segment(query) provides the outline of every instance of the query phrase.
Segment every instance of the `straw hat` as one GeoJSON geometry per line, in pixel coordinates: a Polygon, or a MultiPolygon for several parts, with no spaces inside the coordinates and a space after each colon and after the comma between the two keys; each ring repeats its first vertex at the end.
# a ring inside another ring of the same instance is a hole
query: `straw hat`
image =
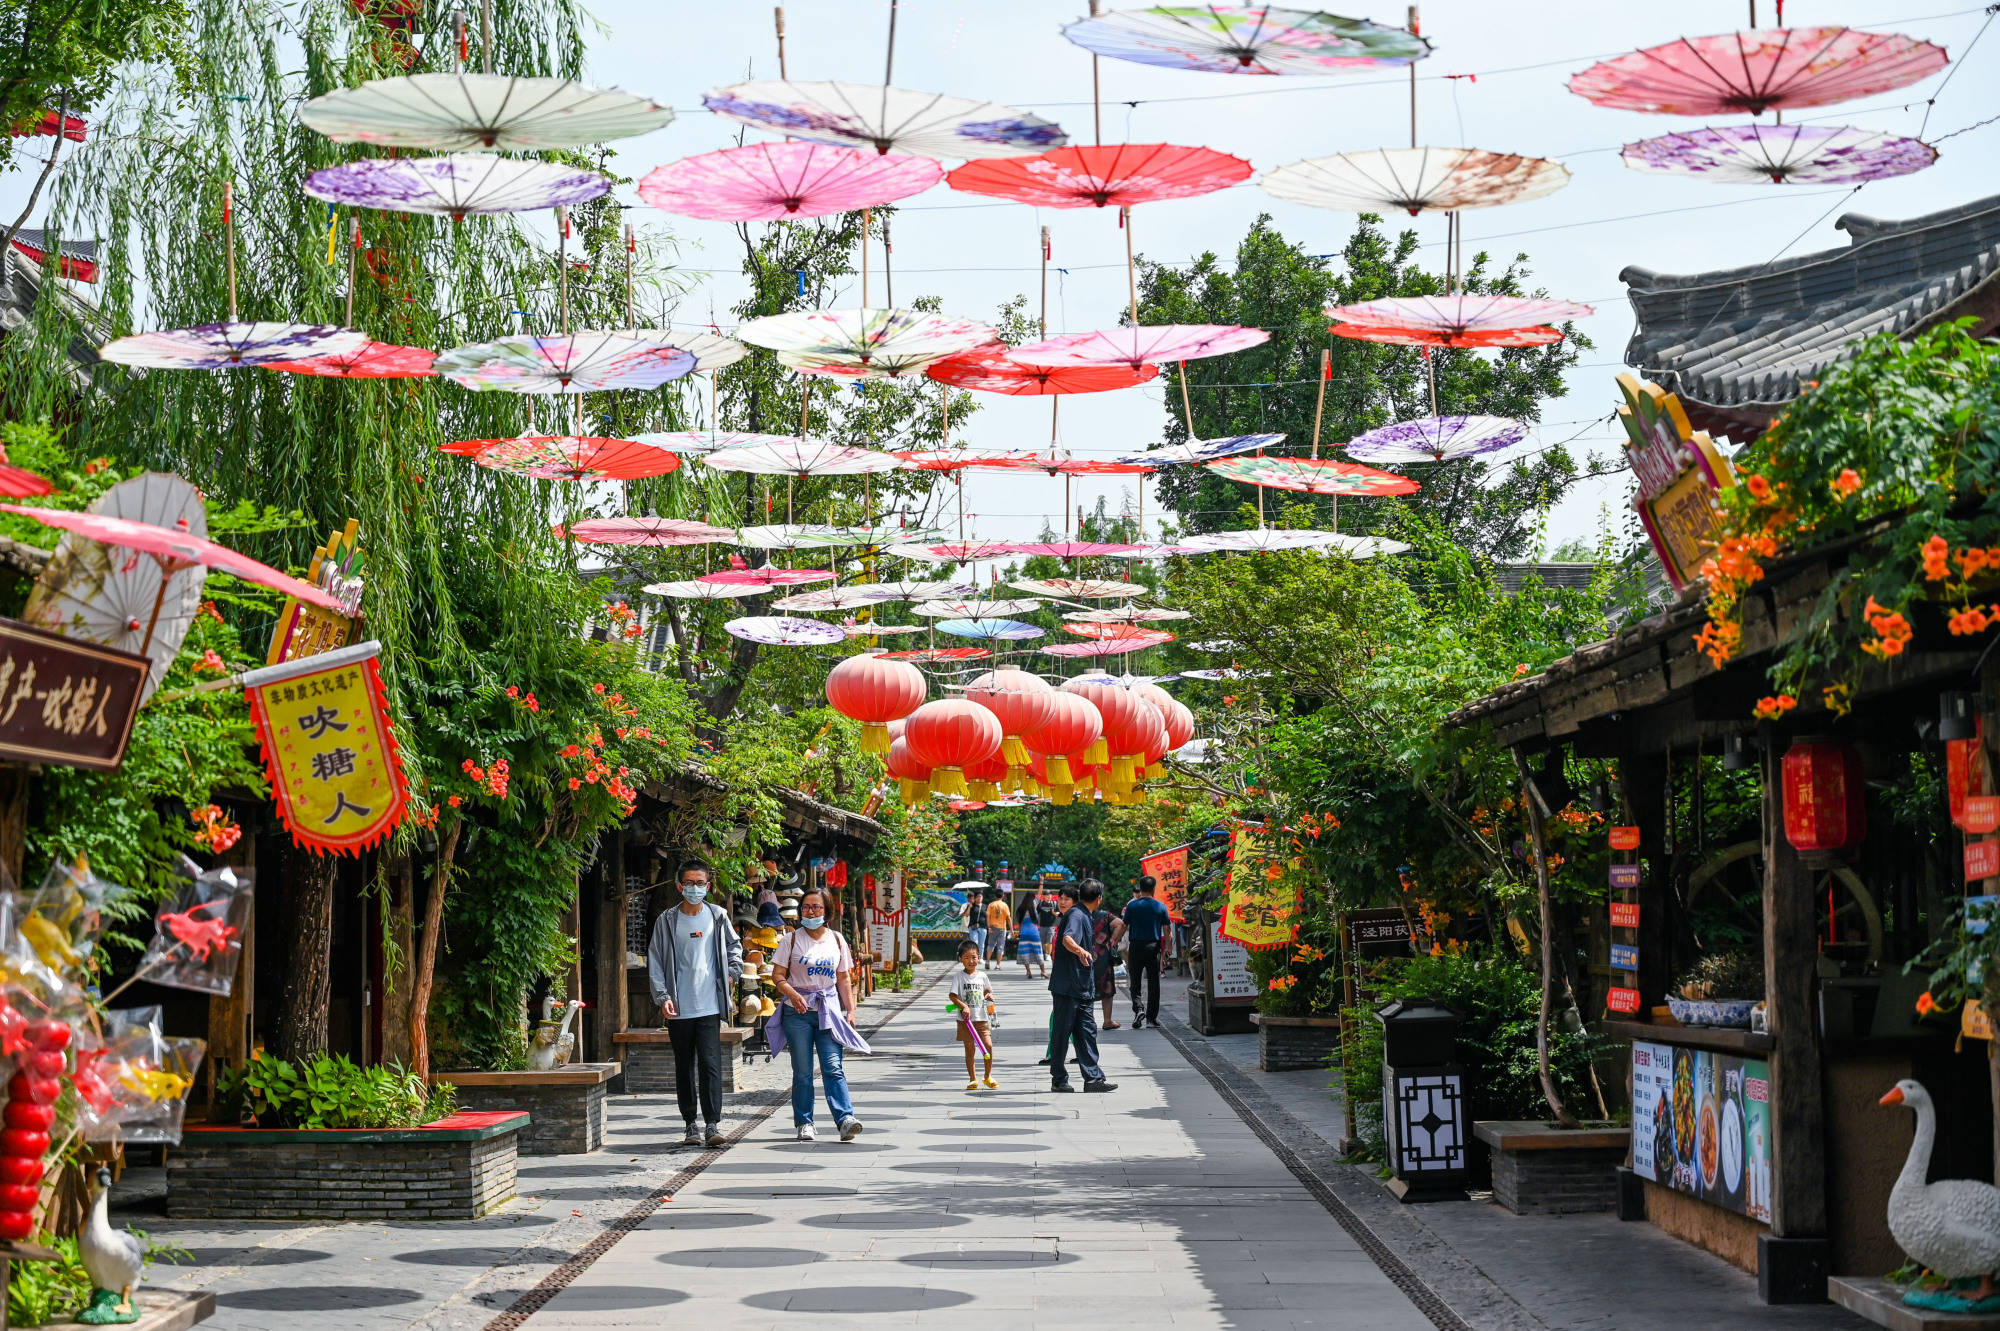
{"type": "Polygon", "coordinates": [[[767,951],[777,948],[779,941],[779,929],[775,926],[760,926],[749,931],[746,935],[747,940],[755,944],[757,948],[767,951]]]}
{"type": "Polygon", "coordinates": [[[758,1015],[763,1018],[768,1018],[776,1013],[776,1004],[768,995],[762,999],[760,1010],[758,1015]]]}
{"type": "Polygon", "coordinates": [[[746,1021],[751,1021],[770,1014],[763,1010],[768,1004],[769,1000],[761,1000],[753,995],[745,995],[740,1002],[738,1010],[739,1016],[746,1021]]]}

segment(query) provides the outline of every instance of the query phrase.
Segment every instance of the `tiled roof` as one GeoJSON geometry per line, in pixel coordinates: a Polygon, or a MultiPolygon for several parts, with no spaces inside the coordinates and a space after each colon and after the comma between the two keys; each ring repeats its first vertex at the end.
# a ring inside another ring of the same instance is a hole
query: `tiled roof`
{"type": "Polygon", "coordinates": [[[1886,330],[1903,336],[1966,315],[1978,316],[1985,334],[2000,320],[2000,195],[1901,222],[1847,213],[1835,225],[1852,237],[1849,247],[1767,263],[1694,275],[1665,275],[1635,266],[1622,271],[1638,322],[1626,352],[1627,363],[1681,398],[1697,426],[1746,441],[1859,338],[1886,330]]]}

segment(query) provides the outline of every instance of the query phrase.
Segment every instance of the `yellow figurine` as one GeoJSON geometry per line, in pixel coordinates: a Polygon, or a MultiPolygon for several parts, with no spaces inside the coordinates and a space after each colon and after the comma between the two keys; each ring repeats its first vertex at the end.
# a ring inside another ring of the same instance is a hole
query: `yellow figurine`
{"type": "Polygon", "coordinates": [[[160,1069],[129,1067],[118,1078],[123,1085],[152,1101],[157,1102],[180,1098],[191,1087],[191,1080],[176,1073],[160,1069]]]}
{"type": "Polygon", "coordinates": [[[84,959],[73,947],[68,931],[39,915],[30,914],[20,922],[19,930],[45,965],[57,971],[82,967],[84,959]]]}

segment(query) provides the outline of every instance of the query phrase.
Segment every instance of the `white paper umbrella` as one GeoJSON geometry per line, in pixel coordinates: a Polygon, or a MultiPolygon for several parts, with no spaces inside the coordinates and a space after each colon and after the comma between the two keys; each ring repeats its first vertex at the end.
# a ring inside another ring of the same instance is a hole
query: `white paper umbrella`
{"type": "Polygon", "coordinates": [[[1244,670],[1232,668],[1187,669],[1181,672],[1181,677],[1208,681],[1230,681],[1251,678],[1261,678],[1267,676],[1269,672],[1244,670]]]}
{"type": "Polygon", "coordinates": [[[1450,211],[1520,202],[1545,196],[1567,184],[1571,174],[1559,163],[1546,159],[1460,148],[1417,147],[1405,149],[1382,149],[1334,155],[1291,164],[1269,172],[1259,182],[1267,192],[1282,200],[1344,211],[1379,213],[1401,209],[1414,216],[1424,211],[1450,211]]]}
{"type": "Polygon", "coordinates": [[[799,311],[751,320],[737,328],[739,340],[778,352],[781,363],[798,371],[851,377],[896,377],[916,373],[952,354],[999,341],[995,329],[977,322],[917,311],[862,309],[833,311],[799,311]]]}
{"type": "Polygon", "coordinates": [[[753,585],[708,583],[697,581],[669,581],[645,585],[641,590],[647,594],[688,600],[716,600],[733,599],[766,594],[770,588],[753,585]]]}
{"type": "Polygon", "coordinates": [[[878,624],[845,623],[840,626],[848,637],[898,636],[929,631],[929,627],[924,625],[900,625],[878,624]]]}
{"type": "Polygon", "coordinates": [[[664,339],[695,358],[694,372],[715,371],[736,363],[745,357],[750,349],[741,342],[713,331],[682,331],[669,332],[664,339]]]}
{"type": "Polygon", "coordinates": [[[450,152],[477,148],[530,151],[562,149],[647,133],[672,121],[673,110],[648,98],[614,89],[598,89],[567,79],[463,72],[419,74],[375,80],[315,97],[300,108],[300,119],[308,127],[336,141],[450,152]]]}
{"type": "Polygon", "coordinates": [[[824,548],[848,548],[885,545],[909,536],[923,537],[926,533],[898,527],[851,527],[814,524],[779,524],[741,528],[738,534],[738,543],[751,548],[785,550],[824,548]]]}
{"type": "MultiPolygon", "coordinates": [[[[136,555],[133,551],[65,532],[31,589],[20,620],[35,627],[137,654],[143,649],[153,664],[139,696],[142,705],[158,686],[178,652],[200,609],[207,568],[201,564],[179,567],[163,580],[160,561],[136,555]]],[[[182,477],[166,473],[147,473],[114,485],[88,506],[91,513],[207,536],[206,506],[199,491],[182,477]]]]}
{"type": "Polygon", "coordinates": [[[902,464],[893,454],[845,446],[828,441],[774,436],[762,443],[720,450],[700,458],[706,466],[720,470],[801,478],[836,475],[856,475],[896,469],[902,464]]]}
{"type": "Polygon", "coordinates": [[[632,435],[632,439],[685,456],[702,455],[727,449],[748,447],[775,441],[797,442],[795,437],[720,430],[692,430],[668,432],[649,432],[632,435]]]}
{"type": "Polygon", "coordinates": [[[1178,465],[1199,465],[1213,459],[1275,446],[1284,442],[1287,435],[1279,434],[1254,434],[1195,441],[1121,456],[1113,460],[1123,464],[1149,465],[1155,468],[1178,465]]]}
{"type": "Polygon", "coordinates": [[[1130,596],[1143,593],[1145,589],[1128,582],[1113,580],[1056,578],[1052,579],[1018,579],[1007,583],[1011,588],[1036,596],[1043,596],[1058,599],[1094,599],[1130,596]]]}
{"type": "Polygon", "coordinates": [[[113,363],[149,369],[224,369],[355,353],[368,344],[370,338],[358,330],[331,326],[239,321],[135,334],[106,343],[96,352],[101,359],[113,363]]]}
{"type": "Polygon", "coordinates": [[[1190,611],[1156,607],[1142,607],[1129,604],[1122,607],[1069,613],[1062,616],[1066,622],[1092,624],[1144,623],[1183,620],[1193,617],[1190,611]]]}
{"type": "Polygon", "coordinates": [[[911,613],[928,618],[983,618],[1010,617],[1034,611],[1040,607],[1041,601],[1034,599],[941,599],[918,603],[912,607],[911,613]]]}
{"type": "Polygon", "coordinates": [[[939,621],[936,626],[937,631],[948,635],[976,640],[1001,641],[1027,641],[1047,636],[1046,630],[1032,624],[1006,618],[988,617],[984,618],[953,618],[939,621]]]}
{"type": "Polygon", "coordinates": [[[1158,326],[1130,326],[1055,337],[1014,349],[1012,358],[1027,364],[1057,366],[1098,365],[1124,365],[1130,367],[1212,357],[1260,345],[1270,339],[1265,330],[1225,325],[1162,325],[1158,326]]]}
{"type": "Polygon", "coordinates": [[[1340,447],[1352,458],[1372,464],[1443,462],[1500,450],[1521,442],[1528,433],[1528,425],[1504,418],[1477,415],[1424,418],[1395,424],[1364,433],[1340,447]]]}
{"type": "Polygon", "coordinates": [[[438,374],[474,391],[499,391],[536,394],[573,394],[620,389],[652,389],[692,372],[695,362],[690,354],[670,344],[654,340],[645,330],[587,330],[565,335],[512,335],[490,342],[461,346],[438,355],[433,367],[438,374]]]}
{"type": "Polygon", "coordinates": [[[814,612],[843,610],[879,604],[890,598],[879,596],[872,585],[858,584],[794,594],[773,602],[771,608],[785,612],[814,612]]]}
{"type": "Polygon", "coordinates": [[[471,215],[535,210],[582,203],[610,191],[612,181],[598,172],[556,163],[503,158],[482,154],[458,154],[446,157],[362,159],[311,173],[303,189],[310,197],[334,204],[448,216],[456,223],[471,215]]]}
{"type": "Polygon", "coordinates": [[[1062,128],[1040,117],[990,102],[887,87],[834,82],[755,81],[712,90],[704,95],[704,106],[719,116],[768,131],[811,142],[943,158],[974,158],[1037,154],[1068,142],[1062,128]]]}
{"type": "Polygon", "coordinates": [[[823,645],[845,641],[846,636],[840,627],[816,621],[783,616],[751,616],[728,621],[723,627],[731,636],[768,645],[798,646],[803,645],[823,645]]]}
{"type": "Polygon", "coordinates": [[[1406,65],[1429,54],[1429,42],[1409,31],[1321,12],[1263,5],[1237,6],[1203,4],[1127,10],[1076,21],[1062,27],[1065,37],[1095,54],[1166,68],[1248,75],[1329,75],[1359,69],[1406,65]]]}
{"type": "Polygon", "coordinates": [[[911,580],[877,582],[871,585],[880,589],[888,600],[917,600],[922,601],[976,597],[981,589],[977,583],[945,580],[929,581],[911,580]]]}
{"type": "Polygon", "coordinates": [[[959,563],[1001,557],[1011,553],[1011,544],[1002,542],[962,541],[929,544],[912,542],[899,544],[888,548],[885,553],[911,559],[940,563],[959,563]]]}

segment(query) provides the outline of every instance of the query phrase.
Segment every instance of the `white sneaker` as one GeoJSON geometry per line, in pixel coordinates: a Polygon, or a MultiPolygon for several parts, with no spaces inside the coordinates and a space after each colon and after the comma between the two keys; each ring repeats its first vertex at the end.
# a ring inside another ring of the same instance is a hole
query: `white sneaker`
{"type": "Polygon", "coordinates": [[[816,1140],[815,1126],[809,1123],[798,1126],[796,1140],[803,1142],[811,1142],[816,1140]]]}
{"type": "Polygon", "coordinates": [[[865,1129],[862,1121],[855,1117],[851,1117],[841,1124],[839,1130],[840,1140],[844,1142],[851,1141],[865,1129]]]}

